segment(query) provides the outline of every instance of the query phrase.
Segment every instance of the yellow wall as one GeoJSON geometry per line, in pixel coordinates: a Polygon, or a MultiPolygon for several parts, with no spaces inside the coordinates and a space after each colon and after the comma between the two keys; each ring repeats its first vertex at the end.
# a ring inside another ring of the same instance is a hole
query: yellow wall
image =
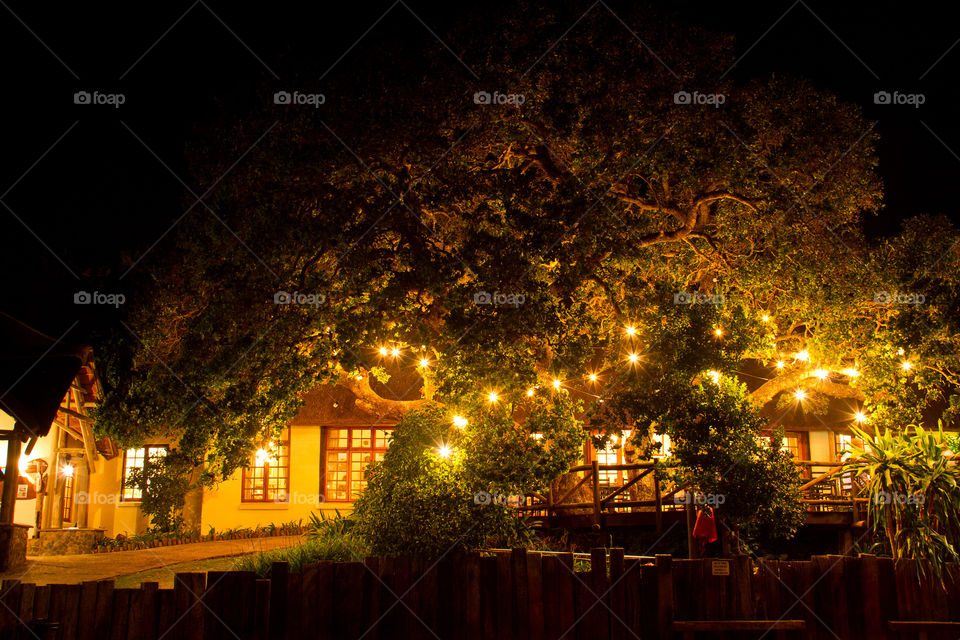
{"type": "Polygon", "coordinates": [[[207,534],[211,526],[220,531],[234,528],[263,526],[301,520],[307,522],[311,512],[340,510],[342,513],[351,509],[351,503],[324,503],[322,498],[321,475],[323,468],[321,457],[321,428],[317,426],[291,426],[290,431],[290,494],[288,503],[245,503],[241,501],[241,485],[242,471],[238,471],[215,487],[204,491],[201,533],[207,534]]]}

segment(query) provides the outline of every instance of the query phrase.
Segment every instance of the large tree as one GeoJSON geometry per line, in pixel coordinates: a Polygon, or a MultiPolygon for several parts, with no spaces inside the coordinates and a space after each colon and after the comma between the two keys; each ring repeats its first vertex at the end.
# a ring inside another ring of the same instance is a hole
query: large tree
{"type": "MultiPolygon", "coordinates": [[[[270,86],[246,109],[200,127],[189,151],[195,184],[188,215],[132,271],[139,280],[126,324],[100,352],[108,395],[98,414],[98,429],[128,443],[159,433],[175,439],[182,465],[200,468],[211,482],[246,464],[255,438],[280,428],[296,410],[298,394],[321,381],[341,381],[373,410],[399,415],[402,406],[374,394],[368,382],[386,360],[425,366],[432,399],[453,404],[492,391],[521,404],[525,390],[600,373],[598,390],[625,383],[619,373],[668,348],[690,350],[699,341],[712,341],[732,374],[745,357],[771,363],[771,381],[756,392],[759,403],[813,380],[823,392],[850,393],[842,370],[857,367],[860,395],[884,404],[889,353],[899,341],[917,359],[916,322],[942,323],[943,313],[928,304],[921,321],[901,307],[874,305],[871,281],[891,287],[917,273],[908,252],[924,239],[917,228],[877,257],[866,255],[858,221],[881,203],[873,131],[857,109],[803,81],[779,76],[735,84],[726,73],[734,59],[732,40],[642,13],[624,16],[525,6],[505,17],[490,17],[443,35],[455,48],[393,41],[357,54],[343,75],[311,73],[308,62],[298,62],[299,92],[322,92],[327,101],[320,107],[275,104],[270,86]],[[647,339],[659,321],[649,310],[687,300],[681,294],[723,296],[715,324],[689,344],[651,346],[647,339]]],[[[955,375],[952,364],[942,364],[941,379],[918,361],[916,379],[935,386],[955,375]]],[[[931,275],[922,285],[947,290],[950,280],[931,275]]],[[[927,335],[923,358],[942,347],[927,335]]],[[[941,270],[931,254],[925,265],[941,270]]]]}

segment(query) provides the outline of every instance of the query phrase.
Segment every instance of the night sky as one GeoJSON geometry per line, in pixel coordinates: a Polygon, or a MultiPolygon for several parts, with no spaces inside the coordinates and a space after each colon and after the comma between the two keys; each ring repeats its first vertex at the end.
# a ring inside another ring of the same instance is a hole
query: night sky
{"type": "MultiPolygon", "coordinates": [[[[223,2],[131,4],[70,3],[60,7],[21,0],[0,1],[0,42],[4,69],[0,225],[4,290],[0,308],[58,336],[78,318],[77,338],[91,321],[72,302],[72,292],[109,282],[122,255],[136,257],[156,242],[184,212],[186,191],[179,179],[196,189],[185,167],[184,146],[194,132],[219,114],[241,108],[265,82],[282,86],[300,60],[347,75],[367,48],[392,38],[425,45],[470,11],[509,12],[511,3],[387,2],[316,3],[276,2],[251,5],[223,2]],[[74,92],[123,93],[124,105],[74,105],[74,92]]],[[[662,5],[683,21],[736,35],[739,61],[732,73],[737,81],[777,73],[800,75],[862,107],[881,135],[880,170],[886,189],[886,209],[866,224],[871,237],[896,232],[902,218],[923,213],[943,213],[959,221],[954,192],[960,169],[960,124],[957,119],[960,29],[944,3],[799,1],[765,3],[669,2],[662,5]],[[923,94],[924,105],[876,105],[874,93],[923,94]]],[[[582,10],[620,12],[628,3],[593,4],[587,0],[582,10]]],[[[611,15],[610,29],[623,28],[611,15]]]]}

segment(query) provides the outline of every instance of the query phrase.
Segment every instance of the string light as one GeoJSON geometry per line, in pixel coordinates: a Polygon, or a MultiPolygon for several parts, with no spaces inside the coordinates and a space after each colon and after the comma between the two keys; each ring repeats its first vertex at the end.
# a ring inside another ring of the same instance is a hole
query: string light
{"type": "Polygon", "coordinates": [[[529,388],[526,393],[526,394],[528,397],[532,397],[535,393],[535,392],[534,388],[529,388]]]}
{"type": "Polygon", "coordinates": [[[903,361],[901,365],[901,367],[904,371],[908,371],[912,369],[913,366],[911,362],[907,361],[903,361]]]}
{"type": "Polygon", "coordinates": [[[868,419],[867,415],[861,411],[857,411],[854,416],[855,421],[859,423],[865,423],[868,419]]]}
{"type": "Polygon", "coordinates": [[[453,418],[453,423],[456,427],[461,428],[465,428],[468,423],[467,419],[459,415],[455,415],[453,418]]]}
{"type": "Polygon", "coordinates": [[[780,360],[778,360],[775,364],[776,368],[778,369],[782,369],[786,366],[785,365],[784,361],[780,360]]]}
{"type": "Polygon", "coordinates": [[[721,374],[717,371],[711,370],[706,373],[713,381],[715,384],[719,384],[721,378],[721,374]]]}
{"type": "Polygon", "coordinates": [[[442,458],[446,459],[451,455],[452,451],[451,447],[447,445],[441,445],[437,450],[438,455],[442,458]]]}
{"type": "Polygon", "coordinates": [[[826,369],[816,369],[813,373],[814,376],[821,380],[825,380],[828,377],[829,373],[826,369]]]}
{"type": "Polygon", "coordinates": [[[379,350],[379,354],[382,356],[387,356],[388,354],[388,350],[384,347],[380,347],[379,350]]]}
{"type": "Polygon", "coordinates": [[[356,381],[362,381],[364,380],[364,376],[362,375],[358,375],[354,377],[356,381]]]}
{"type": "Polygon", "coordinates": [[[552,386],[553,386],[555,390],[560,390],[562,383],[559,379],[554,379],[552,382],[552,386]]]}
{"type": "Polygon", "coordinates": [[[430,363],[430,361],[426,358],[421,358],[419,361],[419,366],[424,369],[429,367],[430,363]]]}
{"type": "Polygon", "coordinates": [[[714,330],[714,335],[719,338],[723,336],[723,329],[719,327],[714,330]]]}
{"type": "Polygon", "coordinates": [[[499,399],[499,395],[495,392],[489,392],[487,398],[490,403],[496,403],[499,399]]]}
{"type": "Polygon", "coordinates": [[[845,368],[842,372],[847,376],[852,378],[856,378],[860,375],[859,371],[855,368],[845,368]]]}
{"type": "Polygon", "coordinates": [[[810,357],[808,351],[803,350],[795,354],[795,358],[800,361],[809,361],[810,357]]]}
{"type": "Polygon", "coordinates": [[[769,315],[765,314],[761,316],[761,318],[763,322],[769,322],[771,318],[770,317],[769,315]]]}
{"type": "Polygon", "coordinates": [[[391,355],[395,358],[399,356],[400,355],[400,351],[398,348],[394,347],[391,351],[391,355]]]}
{"type": "Polygon", "coordinates": [[[638,361],[639,357],[636,353],[632,353],[628,354],[628,359],[631,363],[635,363],[638,361]]]}
{"type": "Polygon", "coordinates": [[[636,328],[633,326],[627,326],[625,329],[626,334],[629,336],[634,336],[636,333],[636,328]]]}
{"type": "Polygon", "coordinates": [[[802,389],[798,389],[794,394],[795,399],[799,402],[801,402],[806,399],[807,395],[806,392],[802,389]]]}
{"type": "Polygon", "coordinates": [[[592,382],[596,382],[598,378],[597,375],[598,374],[592,373],[590,375],[589,373],[588,379],[592,382]]]}

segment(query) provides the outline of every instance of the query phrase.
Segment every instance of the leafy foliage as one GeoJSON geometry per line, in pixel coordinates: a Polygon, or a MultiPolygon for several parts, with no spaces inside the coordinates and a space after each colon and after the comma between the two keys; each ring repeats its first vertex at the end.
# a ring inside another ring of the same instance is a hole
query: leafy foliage
{"type": "Polygon", "coordinates": [[[960,469],[951,458],[950,439],[940,430],[930,431],[918,426],[910,426],[899,432],[886,430],[872,434],[859,430],[854,431],[864,444],[860,447],[852,447],[850,459],[843,468],[865,482],[864,492],[868,498],[868,518],[875,534],[886,539],[886,550],[895,558],[911,558],[928,560],[937,576],[942,576],[943,564],[960,560],[957,549],[960,538],[960,469]]]}
{"type": "Polygon", "coordinates": [[[369,543],[374,553],[386,555],[403,554],[442,555],[453,549],[522,544],[529,533],[506,502],[509,495],[541,488],[576,459],[577,447],[572,444],[583,440],[580,424],[570,416],[571,405],[561,399],[551,406],[544,403],[533,408],[526,422],[519,424],[510,419],[506,402],[500,403],[461,429],[453,425],[450,410],[436,403],[406,414],[396,429],[383,460],[368,469],[367,486],[355,503],[356,529],[369,543]],[[538,440],[528,430],[532,425],[543,430],[538,440]]]}

